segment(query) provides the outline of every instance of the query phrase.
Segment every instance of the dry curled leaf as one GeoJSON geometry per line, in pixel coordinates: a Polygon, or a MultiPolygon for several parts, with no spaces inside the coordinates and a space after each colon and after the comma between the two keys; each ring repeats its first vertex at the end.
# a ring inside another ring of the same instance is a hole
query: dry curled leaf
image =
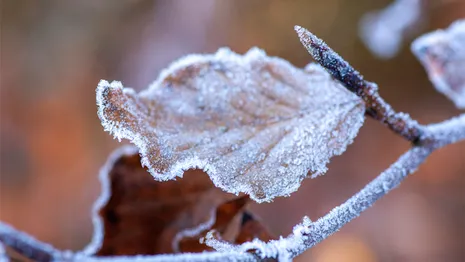
{"type": "MultiPolygon", "coordinates": [[[[93,241],[84,253],[99,256],[138,255],[161,254],[184,252],[200,252],[212,249],[198,241],[209,231],[213,229],[224,235],[229,227],[233,227],[234,217],[244,214],[244,208],[248,201],[246,196],[238,197],[226,193],[214,187],[207,175],[199,170],[188,170],[186,178],[179,181],[173,181],[161,182],[155,181],[141,165],[139,156],[135,147],[124,147],[113,154],[106,166],[102,171],[101,180],[105,189],[94,210],[96,228],[93,241]],[[199,228],[195,234],[184,234],[190,228],[199,228]]],[[[249,233],[248,237],[254,237],[254,233],[249,233]]],[[[240,221],[238,221],[236,227],[240,227],[240,221]]]]}
{"type": "Polygon", "coordinates": [[[97,87],[98,114],[105,129],[120,139],[126,138],[139,147],[143,164],[156,179],[162,181],[182,176],[185,170],[192,168],[204,169],[215,185],[228,192],[236,194],[244,192],[257,202],[269,201],[278,196],[286,196],[297,190],[309,171],[314,177],[327,171],[326,165],[332,156],[341,154],[352,141],[362,124],[365,109],[362,101],[343,87],[319,66],[311,65],[305,70],[298,69],[283,59],[268,56],[260,49],[254,48],[244,55],[239,55],[227,49],[221,49],[214,55],[191,55],[181,59],[162,72],[157,80],[146,90],[138,94],[132,89],[123,87],[120,82],[109,83],[102,80],[97,87]]]}
{"type": "Polygon", "coordinates": [[[234,242],[238,244],[249,242],[255,239],[259,239],[266,242],[272,240],[273,236],[269,233],[268,229],[264,227],[262,223],[252,214],[248,212],[243,212],[241,222],[241,227],[238,233],[234,242]]]}
{"type": "Polygon", "coordinates": [[[458,108],[465,108],[465,75],[463,72],[465,65],[465,20],[459,20],[451,25],[448,29],[435,31],[422,36],[415,40],[412,44],[412,51],[424,66],[428,74],[429,78],[438,91],[442,93],[452,100],[458,108]]]}
{"type": "Polygon", "coordinates": [[[181,252],[198,252],[206,250],[214,250],[214,249],[205,245],[201,240],[206,236],[208,232],[213,230],[217,238],[226,241],[230,244],[240,244],[257,239],[264,241],[268,241],[274,238],[256,217],[249,212],[242,210],[249,199],[248,197],[240,197],[229,201],[217,207],[215,214],[209,221],[194,228],[182,231],[178,234],[173,243],[181,252]],[[235,221],[234,218],[240,218],[240,221],[235,221]]]}

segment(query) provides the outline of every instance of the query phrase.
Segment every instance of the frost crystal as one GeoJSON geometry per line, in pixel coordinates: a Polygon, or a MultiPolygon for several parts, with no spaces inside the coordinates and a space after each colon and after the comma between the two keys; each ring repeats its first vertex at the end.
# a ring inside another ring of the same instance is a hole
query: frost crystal
{"type": "Polygon", "coordinates": [[[363,17],[360,23],[360,36],[365,44],[373,53],[381,58],[389,59],[395,56],[399,50],[405,35],[410,30],[419,22],[422,12],[422,0],[395,0],[391,5],[380,11],[370,12],[363,17]]]}
{"type": "Polygon", "coordinates": [[[437,90],[445,95],[455,103],[458,108],[465,108],[465,76],[464,72],[465,64],[465,20],[459,20],[452,24],[448,29],[435,31],[422,36],[417,39],[413,42],[411,47],[412,51],[424,66],[432,83],[433,83],[437,90]]]}
{"type": "Polygon", "coordinates": [[[257,202],[269,201],[278,196],[286,196],[297,190],[309,171],[313,177],[326,172],[326,165],[332,156],[341,154],[352,141],[363,123],[365,110],[363,102],[330,77],[323,68],[316,65],[309,71],[298,69],[283,59],[267,56],[262,50],[254,48],[244,55],[239,55],[223,47],[214,55],[191,55],[181,59],[162,72],[157,80],[146,90],[138,94],[132,89],[123,87],[120,82],[101,81],[97,88],[98,114],[104,127],[118,139],[126,138],[139,147],[143,163],[156,180],[167,180],[182,176],[185,170],[192,168],[200,168],[207,172],[215,185],[228,192],[236,194],[244,192],[257,202]]]}

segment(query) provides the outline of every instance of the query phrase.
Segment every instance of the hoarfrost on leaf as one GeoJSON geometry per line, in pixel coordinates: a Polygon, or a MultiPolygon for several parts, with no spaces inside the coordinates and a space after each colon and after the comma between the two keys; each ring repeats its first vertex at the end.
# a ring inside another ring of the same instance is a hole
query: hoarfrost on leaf
{"type": "Polygon", "coordinates": [[[429,78],[437,90],[445,95],[454,102],[458,108],[465,108],[465,76],[464,72],[465,64],[465,19],[454,22],[447,30],[439,30],[429,33],[418,38],[413,42],[411,47],[412,51],[424,66],[428,74],[429,78]]]}
{"type": "Polygon", "coordinates": [[[378,57],[388,59],[394,57],[398,52],[402,44],[403,39],[420,21],[422,13],[422,0],[396,0],[383,10],[371,12],[367,14],[361,19],[360,26],[360,37],[368,48],[378,57]]]}
{"type": "Polygon", "coordinates": [[[215,185],[228,192],[236,194],[244,192],[257,202],[269,201],[278,196],[286,196],[297,190],[302,180],[310,173],[312,177],[322,174],[327,170],[326,165],[332,156],[341,154],[352,141],[363,123],[365,107],[361,99],[348,91],[336,81],[322,68],[316,65],[309,70],[298,69],[283,59],[267,56],[261,49],[253,48],[243,56],[223,47],[217,53],[210,55],[189,55],[174,63],[160,74],[159,78],[146,90],[138,94],[132,89],[123,87],[120,82],[109,83],[102,79],[97,88],[98,114],[105,129],[119,139],[128,139],[139,148],[143,163],[155,179],[162,181],[182,176],[186,169],[200,168],[206,171],[215,185]]]}

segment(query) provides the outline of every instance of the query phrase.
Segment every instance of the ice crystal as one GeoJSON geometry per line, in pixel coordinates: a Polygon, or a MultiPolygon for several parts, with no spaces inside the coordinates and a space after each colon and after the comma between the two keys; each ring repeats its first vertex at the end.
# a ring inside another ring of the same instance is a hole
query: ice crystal
{"type": "Polygon", "coordinates": [[[458,108],[465,108],[465,76],[464,72],[465,62],[465,19],[454,22],[447,30],[439,30],[427,34],[420,37],[413,42],[411,47],[413,52],[423,65],[428,73],[429,78],[438,91],[442,93],[452,100],[458,108]]]}
{"type": "Polygon", "coordinates": [[[254,48],[244,55],[239,55],[223,47],[217,53],[210,55],[190,55],[177,61],[162,72],[157,80],[146,90],[138,94],[132,89],[123,87],[120,82],[100,81],[97,90],[98,114],[105,129],[119,139],[128,139],[138,147],[142,157],[142,162],[157,181],[167,180],[182,176],[185,170],[192,168],[200,168],[206,171],[215,185],[230,193],[244,192],[257,202],[269,201],[278,196],[286,196],[297,190],[302,180],[310,173],[312,177],[322,174],[327,170],[326,165],[332,156],[341,154],[353,140],[362,124],[365,107],[362,101],[343,87],[319,66],[315,65],[308,71],[296,68],[283,59],[267,56],[264,51],[254,48]]]}

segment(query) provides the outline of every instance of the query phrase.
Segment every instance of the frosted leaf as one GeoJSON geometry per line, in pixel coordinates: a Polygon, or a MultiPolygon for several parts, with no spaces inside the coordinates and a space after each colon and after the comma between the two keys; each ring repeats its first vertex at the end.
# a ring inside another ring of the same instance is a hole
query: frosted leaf
{"type": "Polygon", "coordinates": [[[104,127],[118,139],[126,138],[139,147],[143,163],[156,180],[167,180],[182,176],[186,169],[199,168],[206,171],[215,185],[230,193],[244,192],[257,202],[269,201],[278,196],[286,196],[297,190],[309,171],[313,177],[324,173],[331,157],[342,153],[353,140],[364,121],[364,105],[360,98],[351,93],[330,77],[323,68],[315,65],[311,71],[305,71],[294,67],[283,59],[267,56],[261,49],[253,48],[243,56],[224,48],[211,55],[190,55],[181,59],[162,72],[159,77],[148,89],[138,94],[132,89],[123,87],[120,82],[101,81],[97,88],[98,114],[104,127]]]}
{"type": "Polygon", "coordinates": [[[439,30],[429,33],[418,38],[413,42],[411,47],[412,51],[424,66],[428,74],[429,78],[438,91],[442,93],[452,100],[458,108],[465,108],[465,20],[460,20],[453,23],[447,30],[439,30]]]}
{"type": "Polygon", "coordinates": [[[422,0],[395,0],[394,2],[384,9],[380,11],[376,11],[368,13],[360,20],[360,37],[368,48],[378,57],[387,59],[395,56],[398,52],[401,46],[404,37],[419,23],[422,13],[422,0]]]}

